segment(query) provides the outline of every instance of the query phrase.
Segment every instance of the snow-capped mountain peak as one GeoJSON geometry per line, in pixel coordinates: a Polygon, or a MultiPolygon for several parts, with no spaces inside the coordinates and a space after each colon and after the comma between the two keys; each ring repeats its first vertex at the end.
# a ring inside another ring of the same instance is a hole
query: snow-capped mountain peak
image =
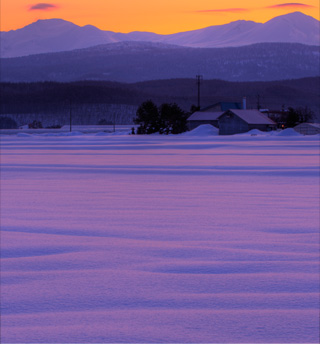
{"type": "Polygon", "coordinates": [[[147,32],[133,32],[126,34],[101,30],[91,25],[81,27],[67,21],[60,19],[39,20],[23,28],[6,32],[1,32],[1,57],[16,57],[42,53],[66,51],[90,47],[102,44],[129,41],[137,41],[158,42],[183,46],[208,48],[213,47],[224,47],[241,46],[259,43],[269,42],[300,43],[310,45],[320,45],[319,21],[300,12],[296,12],[276,17],[263,24],[250,21],[241,20],[222,25],[217,25],[197,30],[190,31],[167,35],[163,35],[147,32]]]}

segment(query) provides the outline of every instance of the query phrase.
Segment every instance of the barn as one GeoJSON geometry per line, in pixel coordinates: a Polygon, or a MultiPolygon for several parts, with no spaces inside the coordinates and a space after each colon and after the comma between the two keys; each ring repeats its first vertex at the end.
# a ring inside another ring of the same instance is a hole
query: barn
{"type": "Polygon", "coordinates": [[[232,102],[219,102],[212,105],[206,107],[194,113],[188,118],[187,122],[189,130],[194,129],[200,125],[205,124],[210,124],[218,128],[218,119],[220,115],[221,115],[226,111],[230,109],[242,109],[242,103],[232,102]]]}
{"type": "Polygon", "coordinates": [[[257,129],[263,131],[268,131],[275,130],[277,126],[272,120],[258,110],[232,110],[230,109],[219,116],[218,122],[219,126],[219,135],[230,135],[247,132],[253,129],[257,129]]]}

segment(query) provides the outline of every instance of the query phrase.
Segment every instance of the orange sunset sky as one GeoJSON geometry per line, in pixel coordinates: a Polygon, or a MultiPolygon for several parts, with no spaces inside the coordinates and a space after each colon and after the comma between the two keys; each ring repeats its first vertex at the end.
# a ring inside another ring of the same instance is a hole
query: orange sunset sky
{"type": "Polygon", "coordinates": [[[297,3],[285,2],[274,0],[226,0],[222,1],[206,0],[98,0],[49,0],[45,2],[29,0],[1,0],[1,31],[14,30],[25,26],[39,19],[61,18],[82,26],[89,24],[96,26],[101,29],[126,33],[132,31],[148,31],[162,34],[166,34],[197,29],[213,25],[218,25],[241,19],[259,22],[265,22],[276,16],[296,11],[310,15],[319,20],[319,0],[307,0],[297,3]]]}

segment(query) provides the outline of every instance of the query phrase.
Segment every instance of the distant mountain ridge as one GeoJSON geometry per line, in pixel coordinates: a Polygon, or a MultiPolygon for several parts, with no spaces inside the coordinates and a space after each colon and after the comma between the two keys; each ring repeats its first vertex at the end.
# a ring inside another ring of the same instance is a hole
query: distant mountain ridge
{"type": "Polygon", "coordinates": [[[218,48],[193,48],[159,43],[137,42],[122,42],[96,46],[89,48],[64,52],[34,55],[16,58],[3,58],[0,65],[1,81],[13,82],[55,81],[66,82],[81,80],[106,80],[131,83],[150,80],[180,78],[192,78],[200,72],[207,79],[219,79],[231,81],[267,81],[319,76],[319,60],[320,56],[319,47],[288,43],[263,43],[240,47],[218,48]]]}
{"type": "Polygon", "coordinates": [[[40,20],[25,27],[17,30],[0,33],[1,47],[1,57],[6,58],[32,55],[36,54],[67,51],[92,47],[97,45],[130,41],[156,42],[188,47],[206,48],[229,47],[236,47],[260,43],[275,42],[288,43],[299,43],[309,45],[320,45],[319,21],[300,12],[296,12],[276,17],[263,24],[250,21],[241,20],[222,25],[213,26],[202,29],[167,35],[163,35],[147,32],[133,32],[126,34],[101,30],[91,25],[80,27],[70,22],[59,19],[40,20]]]}

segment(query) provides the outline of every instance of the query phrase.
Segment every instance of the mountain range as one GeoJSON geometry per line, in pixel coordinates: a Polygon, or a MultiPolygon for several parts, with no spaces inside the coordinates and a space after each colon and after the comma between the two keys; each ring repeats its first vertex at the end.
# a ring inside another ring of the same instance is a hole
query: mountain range
{"type": "Polygon", "coordinates": [[[81,80],[106,80],[131,83],[150,80],[180,78],[193,78],[198,74],[202,74],[205,79],[219,79],[231,81],[265,81],[291,79],[319,76],[319,47],[292,43],[263,43],[240,47],[218,48],[192,48],[160,43],[136,42],[121,42],[102,45],[84,49],[55,53],[41,54],[15,58],[3,58],[0,65],[1,81],[14,82],[54,81],[67,82],[81,80]]]}
{"type": "Polygon", "coordinates": [[[91,25],[81,27],[67,21],[60,19],[39,20],[23,28],[6,32],[0,32],[1,48],[1,58],[7,58],[25,56],[37,54],[68,51],[87,48],[103,44],[111,43],[143,41],[143,42],[160,43],[197,48],[239,47],[259,43],[299,43],[307,45],[320,45],[319,21],[300,12],[296,12],[276,17],[263,24],[250,21],[241,20],[222,25],[217,25],[197,30],[166,35],[162,35],[148,32],[119,33],[101,30],[91,25]]]}

